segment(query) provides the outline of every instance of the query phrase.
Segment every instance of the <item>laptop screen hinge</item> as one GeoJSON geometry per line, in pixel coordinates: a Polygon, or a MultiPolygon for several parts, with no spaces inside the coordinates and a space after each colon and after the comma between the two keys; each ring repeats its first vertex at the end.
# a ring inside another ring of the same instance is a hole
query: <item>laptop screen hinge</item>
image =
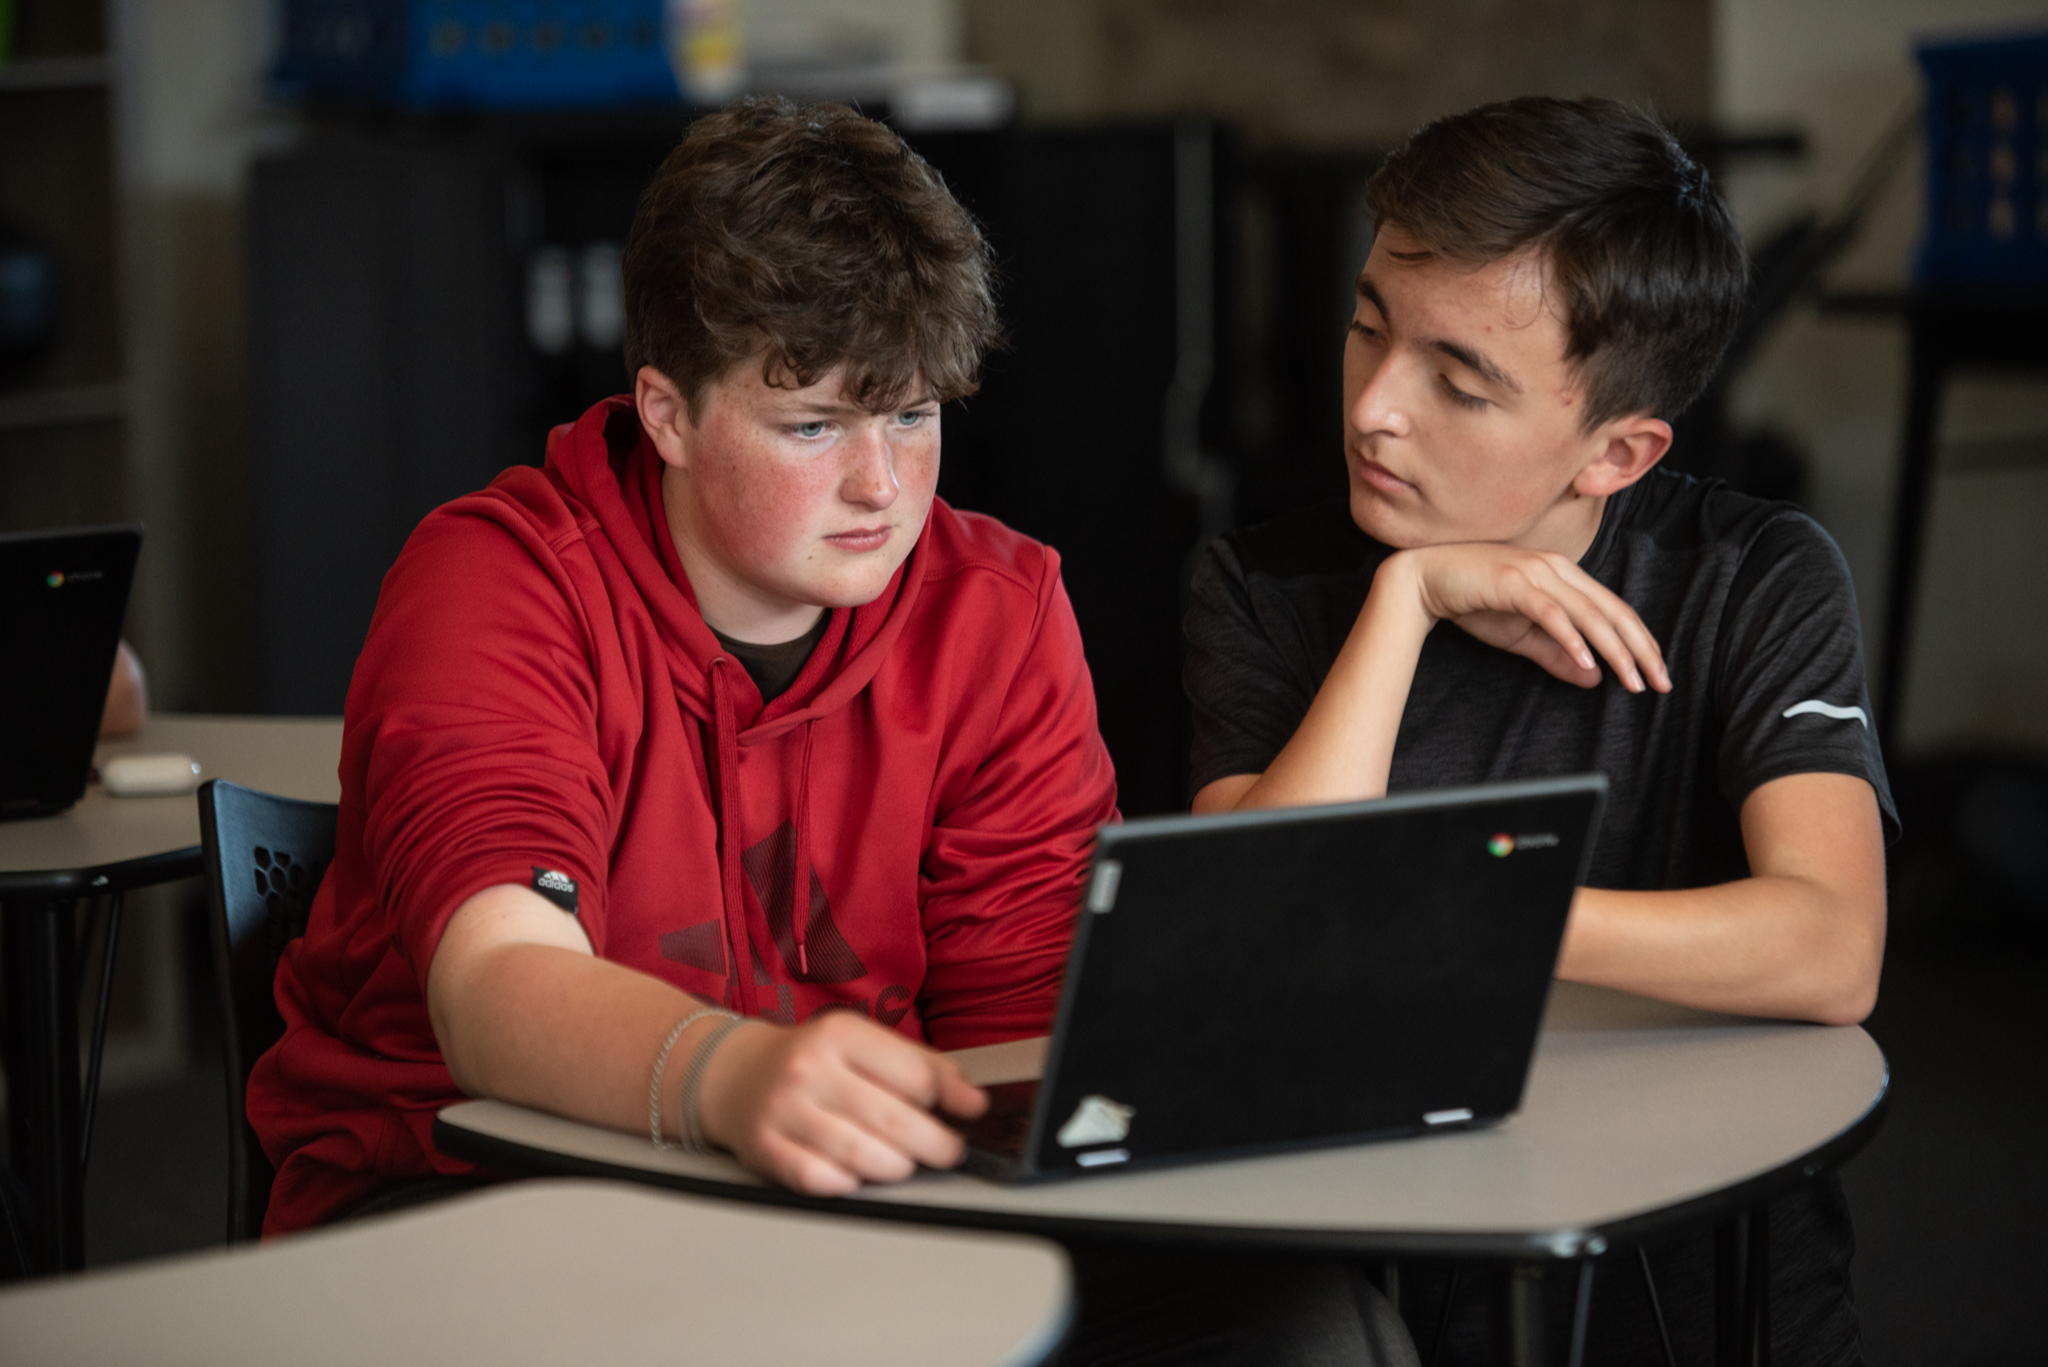
{"type": "Polygon", "coordinates": [[[1123,866],[1118,860],[1099,860],[1094,868],[1086,905],[1090,912],[1099,914],[1113,910],[1123,866]]]}

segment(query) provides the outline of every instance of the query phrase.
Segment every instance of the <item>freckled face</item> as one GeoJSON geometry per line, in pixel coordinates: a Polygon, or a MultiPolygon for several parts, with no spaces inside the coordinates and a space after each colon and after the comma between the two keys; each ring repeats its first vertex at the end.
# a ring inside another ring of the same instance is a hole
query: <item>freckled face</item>
{"type": "Polygon", "coordinates": [[[1569,544],[1574,535],[1559,532],[1575,515],[1572,481],[1606,447],[1606,435],[1578,430],[1583,390],[1565,357],[1566,331],[1545,295],[1546,271],[1538,258],[1526,252],[1482,267],[1433,259],[1398,260],[1421,245],[1391,226],[1380,233],[1359,279],[1357,309],[1347,337],[1344,361],[1345,421],[1351,512],[1359,527],[1386,544],[1401,548],[1466,541],[1490,541],[1533,546],[1569,544]]]}
{"type": "Polygon", "coordinates": [[[815,622],[818,608],[858,606],[878,597],[916,543],[934,497],[941,453],[938,404],[921,396],[900,411],[869,413],[847,399],[838,369],[805,388],[776,388],[765,382],[759,362],[749,360],[707,389],[698,419],[676,428],[681,445],[663,476],[664,504],[677,548],[708,622],[738,639],[768,642],[795,638],[815,622]]]}

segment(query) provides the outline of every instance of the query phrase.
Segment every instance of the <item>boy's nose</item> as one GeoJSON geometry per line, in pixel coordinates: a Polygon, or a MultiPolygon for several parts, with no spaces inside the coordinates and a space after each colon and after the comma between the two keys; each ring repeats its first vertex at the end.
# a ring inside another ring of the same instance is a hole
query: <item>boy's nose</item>
{"type": "Polygon", "coordinates": [[[894,469],[893,452],[885,434],[876,426],[864,425],[855,438],[852,457],[842,483],[842,495],[850,502],[877,509],[886,507],[894,501],[899,489],[894,469]]]}
{"type": "Polygon", "coordinates": [[[1407,435],[1410,427],[1409,412],[1412,406],[1412,386],[1401,365],[1392,358],[1382,360],[1350,403],[1346,418],[1353,431],[1361,434],[1384,432],[1393,435],[1407,435]]]}

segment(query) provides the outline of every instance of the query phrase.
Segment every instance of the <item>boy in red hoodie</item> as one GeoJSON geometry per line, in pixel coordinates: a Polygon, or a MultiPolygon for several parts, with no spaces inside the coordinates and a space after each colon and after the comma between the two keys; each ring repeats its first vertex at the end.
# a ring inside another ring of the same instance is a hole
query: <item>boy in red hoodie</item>
{"type": "Polygon", "coordinates": [[[939,1052],[1048,1030],[1093,830],[1116,815],[1113,771],[1097,730],[1090,677],[1052,550],[935,499],[941,403],[972,392],[981,354],[997,334],[984,239],[932,171],[886,129],[842,109],[750,100],[696,123],[646,191],[625,250],[626,352],[636,388],[551,435],[544,469],[517,468],[425,519],[389,574],[347,699],[337,851],[302,938],[286,950],[276,984],[287,1032],[252,1074],[248,1113],[276,1169],[267,1233],[440,1194],[470,1171],[432,1146],[434,1112],[466,1095],[488,1095],[672,1142],[722,1146],[777,1182],[822,1195],[959,1161],[962,1141],[933,1112],[975,1115],[986,1101],[939,1052]]]}

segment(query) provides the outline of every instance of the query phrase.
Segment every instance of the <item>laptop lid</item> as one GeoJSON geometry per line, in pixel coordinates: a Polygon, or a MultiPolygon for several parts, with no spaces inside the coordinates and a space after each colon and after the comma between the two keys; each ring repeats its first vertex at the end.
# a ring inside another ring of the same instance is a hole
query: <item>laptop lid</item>
{"type": "Polygon", "coordinates": [[[1373,802],[1223,815],[1136,820],[1102,830],[1020,1163],[976,1163],[1007,1177],[1042,1177],[1355,1140],[1498,1120],[1519,1106],[1573,893],[1584,872],[1607,782],[1599,775],[1404,795],[1373,802]]]}
{"type": "Polygon", "coordinates": [[[8,667],[0,672],[0,725],[7,743],[0,747],[0,818],[43,814],[68,808],[84,794],[140,545],[141,527],[128,525],[0,535],[0,616],[8,636],[8,667]]]}

